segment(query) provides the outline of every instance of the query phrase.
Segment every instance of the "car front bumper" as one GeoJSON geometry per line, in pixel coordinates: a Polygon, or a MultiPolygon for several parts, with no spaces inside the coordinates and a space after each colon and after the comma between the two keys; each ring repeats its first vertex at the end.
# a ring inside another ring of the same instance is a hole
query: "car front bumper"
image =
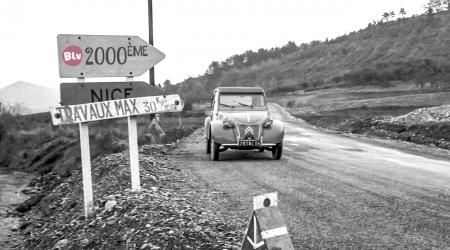
{"type": "Polygon", "coordinates": [[[259,128],[257,132],[257,137],[252,141],[258,141],[258,145],[243,145],[242,141],[244,140],[242,134],[238,126],[242,126],[246,127],[251,126],[257,126],[255,125],[237,125],[237,127],[231,128],[224,128],[222,124],[217,124],[216,126],[212,126],[212,131],[211,135],[215,142],[225,147],[235,149],[253,149],[268,148],[276,146],[276,144],[281,142],[284,137],[284,130],[283,125],[280,121],[274,122],[271,126],[265,128],[258,124],[259,128]]]}

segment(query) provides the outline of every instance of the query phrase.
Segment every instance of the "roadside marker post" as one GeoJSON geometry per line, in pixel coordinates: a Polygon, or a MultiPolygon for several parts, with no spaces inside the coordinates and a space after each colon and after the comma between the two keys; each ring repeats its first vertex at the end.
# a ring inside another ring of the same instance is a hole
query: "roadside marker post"
{"type": "Polygon", "coordinates": [[[53,125],[79,124],[84,199],[85,217],[91,217],[93,213],[93,197],[88,122],[116,118],[127,117],[128,125],[131,179],[132,191],[140,191],[140,182],[137,128],[137,115],[154,114],[169,112],[178,112],[182,111],[184,104],[178,95],[165,95],[164,91],[154,86],[146,85],[142,82],[132,82],[134,76],[139,76],[155,65],[164,58],[164,54],[137,36],[72,35],[57,35],[59,72],[61,78],[78,78],[77,83],[67,83],[61,84],[61,106],[50,107],[53,125]],[[85,77],[126,77],[127,82],[97,82],[90,84],[85,82],[85,77]]]}
{"type": "Polygon", "coordinates": [[[278,207],[278,196],[277,192],[273,192],[257,196],[254,197],[253,211],[249,225],[243,239],[241,250],[273,250],[277,249],[284,250],[293,250],[294,248],[288,233],[287,229],[280,211],[278,207]]]}
{"type": "MultiPolygon", "coordinates": [[[[138,151],[137,128],[137,120],[136,116],[128,116],[128,130],[129,144],[130,162],[131,180],[132,190],[135,191],[139,191],[140,189],[140,177],[139,166],[138,151]]],[[[127,77],[127,81],[132,81],[134,77],[127,77]]]]}
{"type": "MultiPolygon", "coordinates": [[[[93,198],[92,185],[91,164],[90,153],[89,132],[89,128],[87,122],[79,124],[80,144],[81,151],[82,171],[83,187],[84,199],[85,217],[87,218],[91,216],[93,212],[93,198]]],[[[83,82],[86,80],[83,78],[78,78],[78,82],[83,82]]]]}

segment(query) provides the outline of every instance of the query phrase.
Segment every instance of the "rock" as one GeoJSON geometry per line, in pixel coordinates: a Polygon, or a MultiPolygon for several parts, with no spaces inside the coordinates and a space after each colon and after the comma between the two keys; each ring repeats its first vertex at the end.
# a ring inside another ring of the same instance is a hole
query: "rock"
{"type": "Polygon", "coordinates": [[[70,242],[66,239],[61,239],[63,240],[59,240],[55,245],[54,248],[57,249],[66,249],[69,243],[70,242]]]}
{"type": "Polygon", "coordinates": [[[117,205],[117,201],[113,200],[108,200],[105,204],[105,208],[104,206],[105,211],[110,212],[111,212],[116,205],[117,205]]]}
{"type": "Polygon", "coordinates": [[[159,181],[158,180],[155,176],[151,175],[148,176],[155,182],[159,181]]]}
{"type": "Polygon", "coordinates": [[[144,249],[157,250],[162,248],[156,245],[154,245],[150,243],[146,243],[142,245],[140,249],[144,249]]]}
{"type": "Polygon", "coordinates": [[[386,119],[387,122],[395,124],[420,124],[432,122],[450,122],[450,105],[443,105],[434,107],[417,109],[405,115],[400,116],[386,119]]]}
{"type": "Polygon", "coordinates": [[[36,195],[26,200],[18,206],[15,210],[22,213],[29,211],[31,208],[41,201],[41,199],[45,196],[43,195],[36,195]]]}
{"type": "Polygon", "coordinates": [[[20,223],[18,228],[21,230],[25,229],[27,226],[31,224],[31,222],[29,221],[25,221],[21,223],[20,223]]]}

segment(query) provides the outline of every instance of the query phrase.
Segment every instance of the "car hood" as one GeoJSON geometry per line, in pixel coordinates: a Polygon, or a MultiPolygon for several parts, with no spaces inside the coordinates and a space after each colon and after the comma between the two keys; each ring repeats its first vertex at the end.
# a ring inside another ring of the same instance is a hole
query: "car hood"
{"type": "Polygon", "coordinates": [[[234,123],[241,124],[260,124],[264,122],[268,116],[268,112],[266,111],[253,111],[249,112],[248,111],[244,112],[220,112],[218,117],[222,117],[222,120],[227,118],[232,120],[234,123]]]}

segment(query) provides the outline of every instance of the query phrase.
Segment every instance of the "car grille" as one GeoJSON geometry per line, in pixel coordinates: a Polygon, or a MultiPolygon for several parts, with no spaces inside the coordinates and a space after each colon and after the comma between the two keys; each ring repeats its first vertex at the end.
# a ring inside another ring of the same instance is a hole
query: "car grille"
{"type": "Polygon", "coordinates": [[[243,140],[259,140],[260,126],[258,125],[239,125],[238,123],[237,128],[239,131],[240,139],[243,140]]]}

